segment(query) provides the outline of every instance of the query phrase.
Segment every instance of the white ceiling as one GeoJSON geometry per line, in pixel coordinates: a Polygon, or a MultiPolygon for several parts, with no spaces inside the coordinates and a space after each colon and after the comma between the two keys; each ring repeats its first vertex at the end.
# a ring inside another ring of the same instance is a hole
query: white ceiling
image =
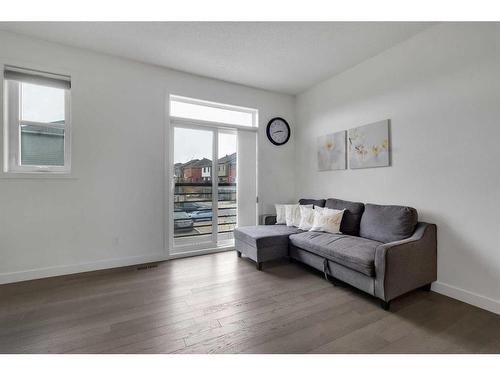
{"type": "Polygon", "coordinates": [[[433,24],[420,22],[216,22],[63,22],[0,22],[0,29],[10,31],[64,44],[88,49],[200,75],[283,93],[296,94],[331,76],[339,73],[418,33],[433,24]]]}

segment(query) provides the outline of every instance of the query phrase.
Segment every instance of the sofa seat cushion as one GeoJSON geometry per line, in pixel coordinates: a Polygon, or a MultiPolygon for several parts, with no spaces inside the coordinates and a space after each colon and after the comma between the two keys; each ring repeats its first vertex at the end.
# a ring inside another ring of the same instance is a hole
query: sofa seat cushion
{"type": "Polygon", "coordinates": [[[256,226],[247,226],[236,228],[234,231],[234,238],[243,241],[249,245],[257,248],[261,248],[273,246],[284,246],[288,247],[289,239],[289,235],[301,232],[298,228],[284,225],[260,225],[256,226]]]}
{"type": "Polygon", "coordinates": [[[294,246],[299,248],[321,256],[351,269],[355,270],[368,276],[375,276],[375,266],[374,264],[376,248],[382,243],[380,242],[358,237],[340,234],[334,234],[318,232],[304,232],[290,235],[290,241],[294,246]]]}

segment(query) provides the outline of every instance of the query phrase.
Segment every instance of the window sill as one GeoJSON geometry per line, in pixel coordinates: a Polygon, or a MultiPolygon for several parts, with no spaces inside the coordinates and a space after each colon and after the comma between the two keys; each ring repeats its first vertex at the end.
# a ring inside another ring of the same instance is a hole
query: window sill
{"type": "Polygon", "coordinates": [[[44,172],[0,172],[0,180],[61,180],[77,180],[77,177],[71,173],[44,172]]]}

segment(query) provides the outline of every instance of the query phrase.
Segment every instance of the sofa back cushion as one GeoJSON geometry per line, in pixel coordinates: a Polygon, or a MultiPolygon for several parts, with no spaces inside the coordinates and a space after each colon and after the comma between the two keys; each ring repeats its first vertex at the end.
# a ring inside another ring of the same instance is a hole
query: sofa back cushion
{"type": "Polygon", "coordinates": [[[402,240],[409,237],[413,234],[418,221],[418,212],[412,207],[384,205],[366,204],[364,212],[361,219],[360,232],[360,236],[369,239],[385,243],[402,240]]]}
{"type": "Polygon", "coordinates": [[[360,228],[360,223],[364,210],[364,204],[359,202],[354,202],[337,199],[333,198],[326,199],[325,207],[328,208],[338,210],[345,210],[340,227],[340,231],[344,234],[358,236],[360,228]]]}
{"type": "Polygon", "coordinates": [[[299,200],[299,204],[302,205],[311,205],[321,207],[325,207],[325,199],[317,199],[319,200],[313,199],[309,199],[303,198],[299,200]]]}

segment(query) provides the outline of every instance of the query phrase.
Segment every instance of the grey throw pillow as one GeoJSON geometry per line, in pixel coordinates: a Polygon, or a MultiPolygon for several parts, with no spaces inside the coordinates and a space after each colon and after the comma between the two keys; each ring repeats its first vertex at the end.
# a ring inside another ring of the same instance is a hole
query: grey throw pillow
{"type": "Polygon", "coordinates": [[[418,215],[417,210],[411,207],[386,205],[365,204],[364,212],[361,219],[360,228],[360,236],[369,239],[385,243],[397,241],[410,237],[413,234],[418,221],[418,215]]]}
{"type": "Polygon", "coordinates": [[[355,236],[359,236],[359,230],[361,218],[364,210],[364,204],[360,202],[352,202],[334,198],[330,198],[326,200],[325,207],[327,208],[339,210],[345,210],[342,220],[340,231],[344,234],[355,236]]]}
{"type": "Polygon", "coordinates": [[[299,200],[299,204],[302,205],[311,205],[311,204],[316,207],[324,207],[325,205],[325,199],[309,199],[303,198],[299,200]]]}

